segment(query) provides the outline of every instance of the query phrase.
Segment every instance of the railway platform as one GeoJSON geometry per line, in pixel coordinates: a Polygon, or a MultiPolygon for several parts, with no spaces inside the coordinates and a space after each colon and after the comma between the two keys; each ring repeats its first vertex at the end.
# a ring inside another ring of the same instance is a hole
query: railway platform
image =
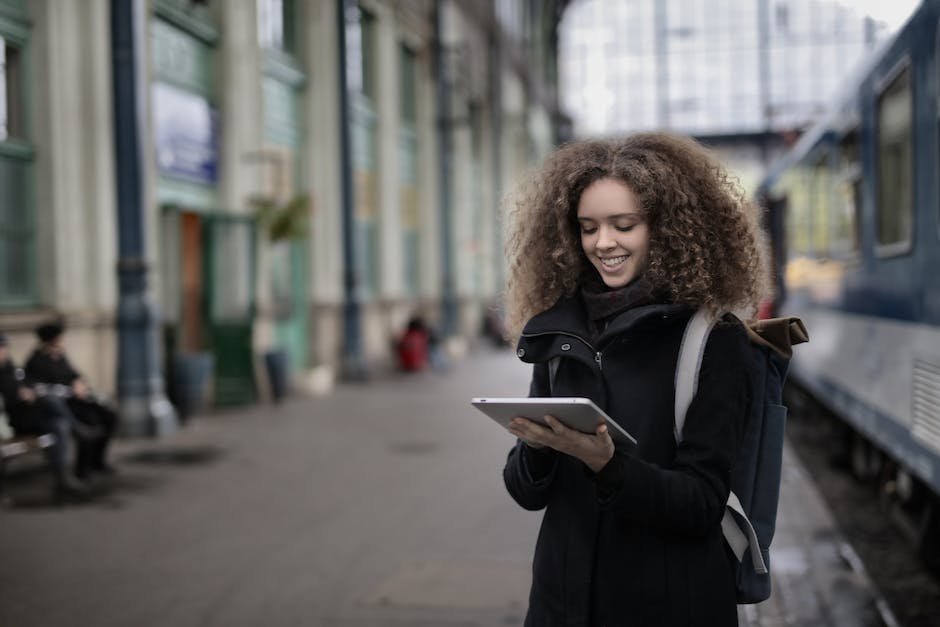
{"type": "Polygon", "coordinates": [[[838,529],[821,496],[814,486],[810,477],[789,444],[785,447],[780,499],[775,536],[771,549],[772,597],[763,603],[739,607],[739,624],[743,627],[826,626],[897,627],[894,615],[874,586],[857,554],[838,529]]]}
{"type": "MultiPolygon", "coordinates": [[[[277,406],[260,405],[195,417],[178,433],[157,441],[117,441],[113,455],[120,474],[99,483],[91,500],[58,508],[48,503],[48,474],[25,463],[13,470],[9,490],[18,505],[0,512],[0,624],[24,627],[84,624],[97,627],[160,626],[469,627],[520,626],[525,613],[532,555],[541,515],[520,510],[504,491],[500,471],[512,438],[468,404],[477,395],[517,395],[527,390],[529,370],[508,351],[479,348],[446,373],[394,376],[363,384],[341,385],[324,398],[291,398],[277,406]]],[[[771,556],[775,591],[769,602],[739,609],[742,626],[890,626],[891,616],[839,532],[799,461],[787,450],[777,533],[771,556]]]]}

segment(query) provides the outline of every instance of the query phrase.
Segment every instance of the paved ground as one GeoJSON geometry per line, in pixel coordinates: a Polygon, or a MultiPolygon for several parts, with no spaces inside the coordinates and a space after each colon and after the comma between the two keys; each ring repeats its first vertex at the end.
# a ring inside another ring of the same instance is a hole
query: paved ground
{"type": "MultiPolygon", "coordinates": [[[[432,373],[340,388],[328,396],[199,417],[174,436],[158,441],[121,441],[115,449],[120,477],[100,485],[101,496],[86,504],[55,507],[49,504],[46,475],[30,461],[21,459],[10,489],[19,505],[0,514],[0,625],[33,626],[85,625],[97,627],[303,625],[333,627],[496,626],[521,624],[528,592],[530,560],[541,515],[516,508],[503,489],[500,470],[512,438],[468,405],[471,396],[524,394],[529,371],[506,352],[478,351],[447,374],[432,373]]],[[[849,567],[851,559],[800,466],[788,456],[778,537],[771,560],[777,576],[775,596],[770,602],[741,611],[743,622],[755,625],[880,625],[867,579],[849,567]]]]}
{"type": "Polygon", "coordinates": [[[812,627],[821,626],[844,627],[896,627],[890,609],[879,605],[881,599],[873,587],[860,560],[835,526],[831,515],[796,456],[787,448],[785,456],[776,531],[771,549],[772,597],[767,601],[758,605],[739,606],[740,625],[756,627],[812,627]]]}

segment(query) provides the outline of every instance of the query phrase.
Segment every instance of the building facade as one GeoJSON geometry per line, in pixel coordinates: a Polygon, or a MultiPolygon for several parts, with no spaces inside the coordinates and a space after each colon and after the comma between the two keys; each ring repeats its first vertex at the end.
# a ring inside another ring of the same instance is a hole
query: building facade
{"type": "MultiPolygon", "coordinates": [[[[147,85],[141,100],[145,243],[149,290],[155,305],[163,375],[170,384],[195,363],[210,363],[216,404],[247,403],[266,393],[264,356],[273,353],[288,361],[297,384],[342,368],[351,323],[361,337],[354,349],[371,369],[389,365],[392,342],[410,316],[420,315],[446,332],[452,347],[472,343],[503,282],[501,198],[518,176],[557,142],[561,117],[555,89],[555,29],[564,3],[431,0],[318,0],[149,0],[143,3],[139,68],[147,85]],[[351,151],[344,161],[343,140],[347,130],[351,151]],[[348,88],[346,100],[339,98],[342,77],[348,88]],[[344,219],[353,237],[344,240],[344,219]]],[[[14,356],[22,360],[33,343],[32,328],[53,317],[66,320],[71,358],[98,389],[113,393],[115,376],[118,233],[115,225],[116,199],[110,1],[0,0],[0,104],[0,327],[11,336],[14,356]]]]}

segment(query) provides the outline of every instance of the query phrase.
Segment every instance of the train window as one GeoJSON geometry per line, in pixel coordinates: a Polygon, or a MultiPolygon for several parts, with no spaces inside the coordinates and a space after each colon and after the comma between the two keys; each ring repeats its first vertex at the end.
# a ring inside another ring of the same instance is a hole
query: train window
{"type": "Polygon", "coordinates": [[[858,255],[859,247],[859,237],[858,228],[861,205],[861,167],[859,157],[859,148],[858,133],[857,129],[848,133],[840,142],[840,163],[836,202],[833,223],[833,235],[832,246],[834,255],[841,257],[858,255]]]}
{"type": "Polygon", "coordinates": [[[828,155],[824,154],[814,165],[812,171],[811,211],[811,222],[810,227],[812,242],[811,251],[816,258],[827,258],[830,254],[830,218],[832,214],[831,207],[831,185],[830,168],[828,164],[828,155]]]}
{"type": "Polygon", "coordinates": [[[787,199],[786,224],[786,236],[787,258],[792,259],[808,254],[810,249],[809,234],[810,230],[809,221],[809,199],[806,192],[805,178],[802,167],[798,166],[785,173],[782,187],[786,190],[787,199]]]}
{"type": "Polygon", "coordinates": [[[907,63],[885,84],[877,102],[877,138],[878,160],[877,171],[878,199],[877,237],[879,252],[884,255],[899,254],[910,250],[913,222],[913,183],[912,158],[913,144],[911,128],[912,120],[912,98],[911,65],[907,63]]]}

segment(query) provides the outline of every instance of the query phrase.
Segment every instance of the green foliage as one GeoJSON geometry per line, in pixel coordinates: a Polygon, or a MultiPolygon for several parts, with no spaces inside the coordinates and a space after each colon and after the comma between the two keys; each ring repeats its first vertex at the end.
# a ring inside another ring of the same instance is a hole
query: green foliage
{"type": "Polygon", "coordinates": [[[274,242],[304,238],[307,234],[308,223],[307,218],[309,211],[309,199],[305,194],[295,196],[285,203],[279,203],[269,198],[257,197],[250,202],[260,226],[267,234],[269,240],[274,242]]]}

